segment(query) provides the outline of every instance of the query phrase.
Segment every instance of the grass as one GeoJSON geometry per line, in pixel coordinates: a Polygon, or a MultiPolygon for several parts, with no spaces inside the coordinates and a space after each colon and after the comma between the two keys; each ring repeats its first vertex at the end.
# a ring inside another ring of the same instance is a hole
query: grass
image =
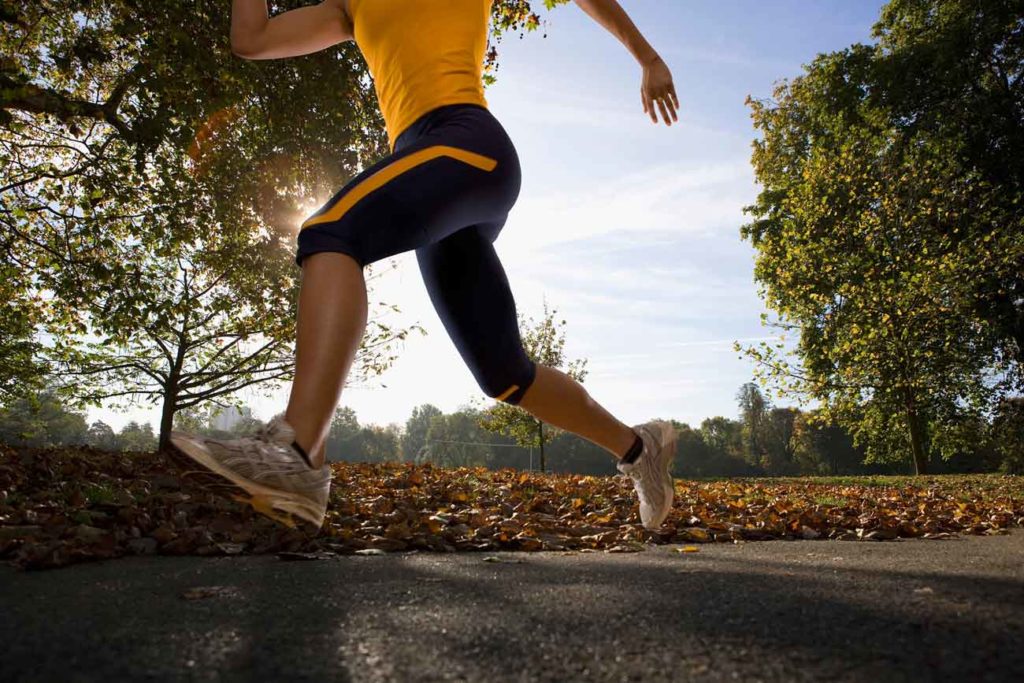
{"type": "Polygon", "coordinates": [[[848,499],[841,497],[826,495],[818,495],[812,497],[812,498],[816,504],[827,507],[843,507],[849,504],[848,499]]]}
{"type": "Polygon", "coordinates": [[[109,485],[96,483],[84,484],[82,491],[86,499],[91,505],[113,503],[117,501],[117,495],[114,490],[109,485]]]}

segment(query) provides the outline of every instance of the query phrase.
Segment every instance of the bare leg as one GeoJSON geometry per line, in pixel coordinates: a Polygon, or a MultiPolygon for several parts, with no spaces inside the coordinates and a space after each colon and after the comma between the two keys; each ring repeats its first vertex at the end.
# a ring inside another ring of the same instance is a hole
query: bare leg
{"type": "Polygon", "coordinates": [[[309,454],[314,466],[319,467],[323,464],[325,438],[345,381],[363,337],[367,320],[367,292],[362,269],[354,259],[347,254],[332,252],[319,252],[304,258],[298,313],[296,356],[296,370],[285,419],[295,430],[297,443],[309,454]]]}
{"type": "Polygon", "coordinates": [[[582,385],[566,374],[556,369],[538,364],[536,378],[523,396],[518,405],[545,422],[578,435],[606,449],[618,459],[622,458],[632,446],[637,435],[631,428],[618,420],[593,399],[582,385]]]}

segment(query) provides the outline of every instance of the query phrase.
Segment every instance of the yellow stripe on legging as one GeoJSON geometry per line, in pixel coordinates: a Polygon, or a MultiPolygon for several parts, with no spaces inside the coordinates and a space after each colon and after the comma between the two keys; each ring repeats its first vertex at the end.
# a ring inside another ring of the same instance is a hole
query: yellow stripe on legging
{"type": "Polygon", "coordinates": [[[442,156],[452,157],[486,171],[491,171],[497,166],[497,160],[466,150],[445,145],[437,145],[428,147],[408,155],[381,169],[354,187],[326,212],[310,218],[302,224],[302,229],[314,225],[338,220],[357,202],[371,192],[379,188],[402,173],[423,163],[442,156]]]}
{"type": "Polygon", "coordinates": [[[500,401],[505,399],[520,387],[517,385],[512,385],[508,390],[495,399],[500,401]]]}

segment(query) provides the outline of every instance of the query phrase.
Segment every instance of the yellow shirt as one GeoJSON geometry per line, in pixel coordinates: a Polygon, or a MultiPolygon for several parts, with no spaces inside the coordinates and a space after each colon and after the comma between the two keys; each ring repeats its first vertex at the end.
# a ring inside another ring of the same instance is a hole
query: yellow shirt
{"type": "Polygon", "coordinates": [[[473,103],[488,106],[483,93],[482,71],[492,0],[350,0],[350,9],[356,43],[368,65],[386,127],[391,150],[400,134],[421,115],[439,106],[458,103],[473,103]]]}

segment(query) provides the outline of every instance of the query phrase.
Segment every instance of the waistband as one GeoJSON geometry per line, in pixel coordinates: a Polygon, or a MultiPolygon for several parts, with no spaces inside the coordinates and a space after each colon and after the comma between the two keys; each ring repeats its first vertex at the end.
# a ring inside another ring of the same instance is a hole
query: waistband
{"type": "Polygon", "coordinates": [[[488,108],[476,103],[455,103],[440,106],[430,110],[419,117],[412,123],[396,138],[394,148],[397,150],[403,141],[417,137],[423,133],[433,124],[443,117],[466,110],[479,110],[493,116],[488,108]]]}

